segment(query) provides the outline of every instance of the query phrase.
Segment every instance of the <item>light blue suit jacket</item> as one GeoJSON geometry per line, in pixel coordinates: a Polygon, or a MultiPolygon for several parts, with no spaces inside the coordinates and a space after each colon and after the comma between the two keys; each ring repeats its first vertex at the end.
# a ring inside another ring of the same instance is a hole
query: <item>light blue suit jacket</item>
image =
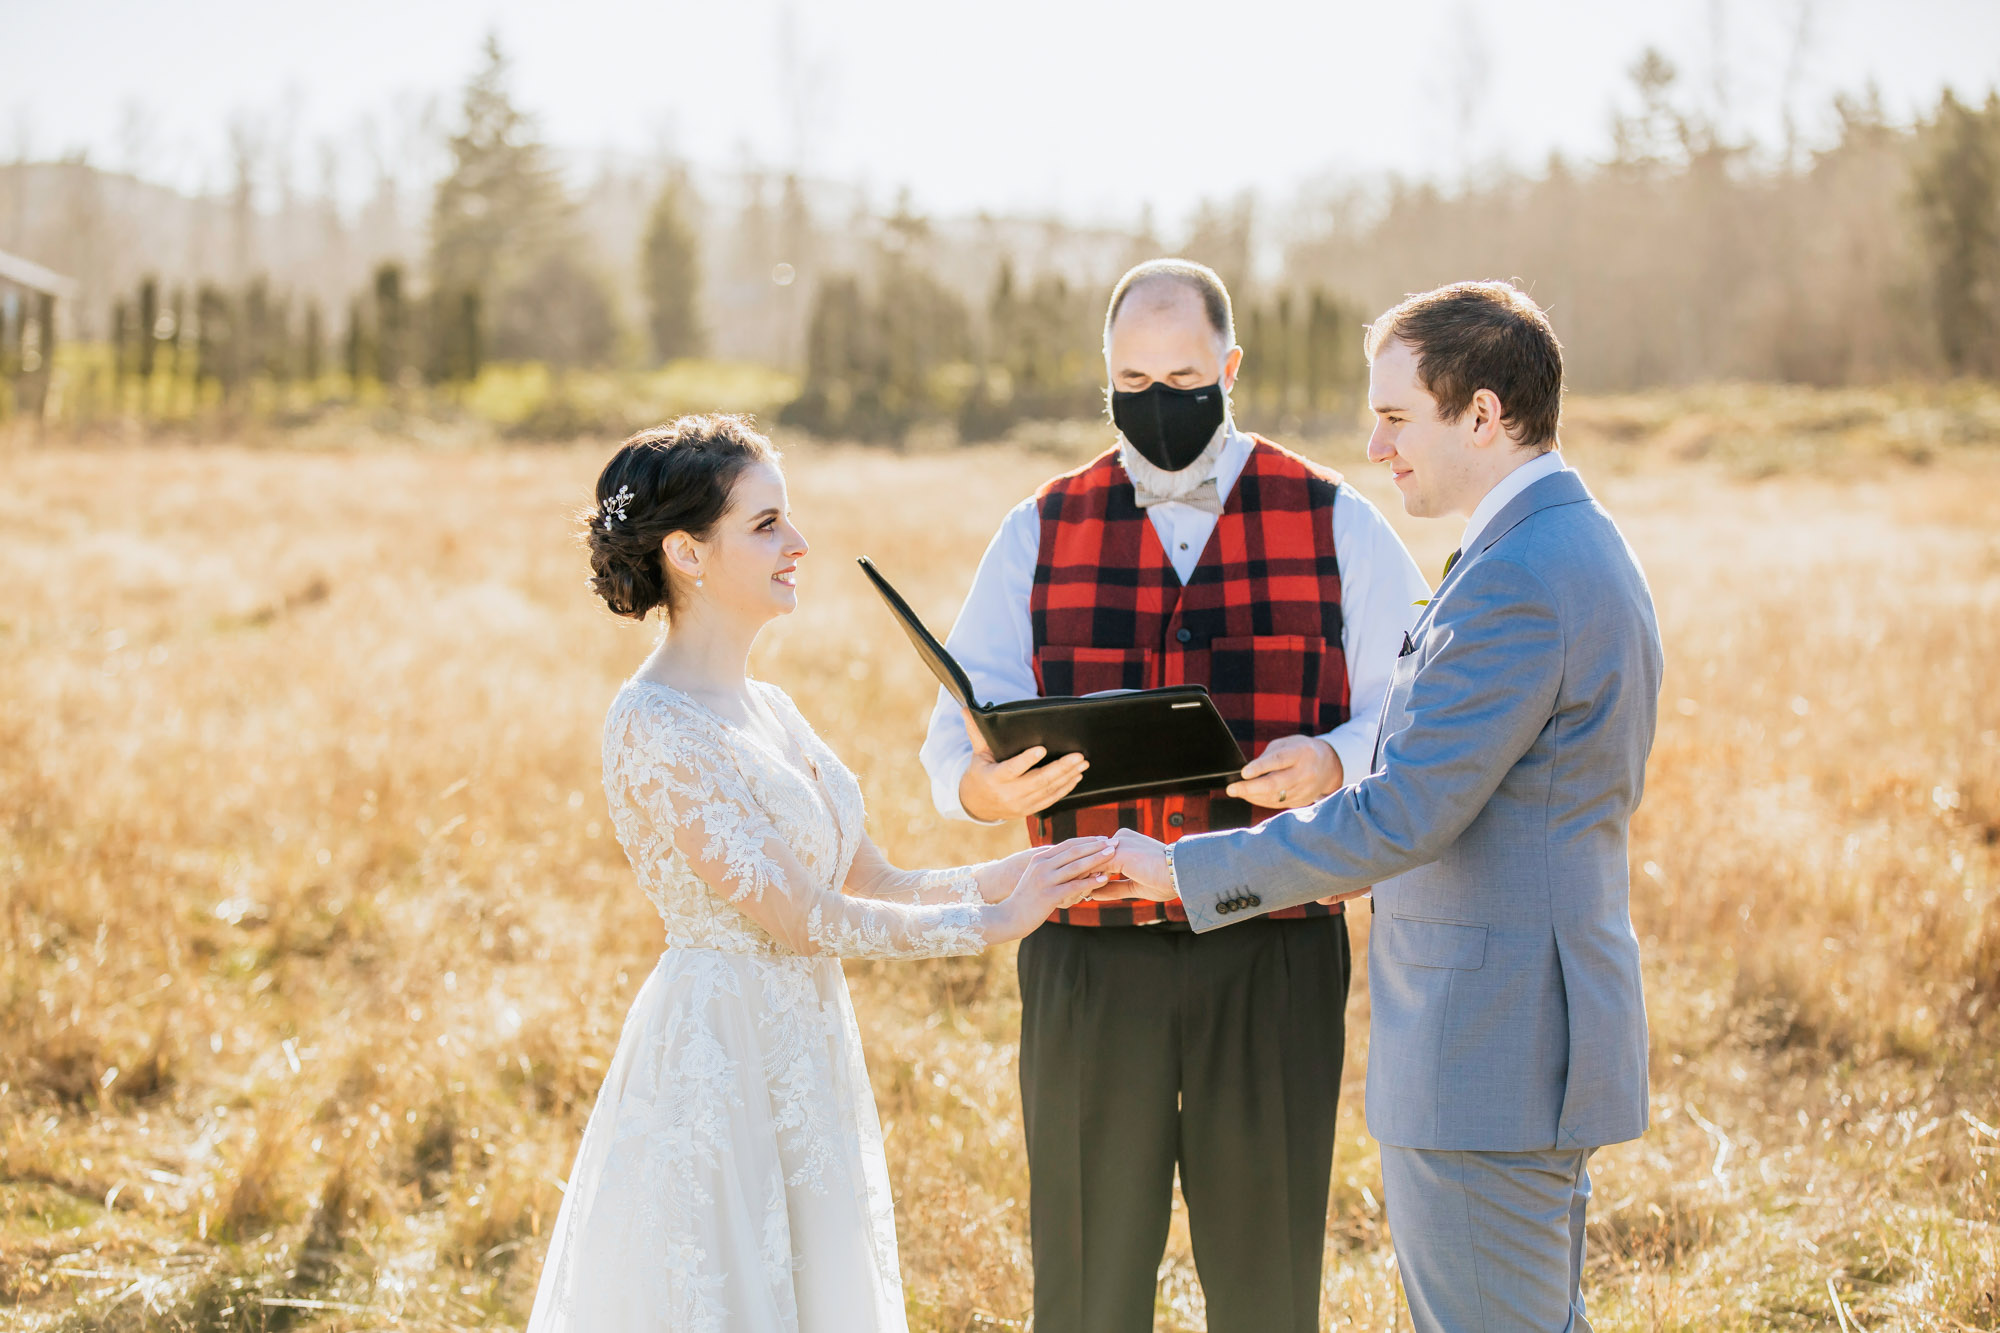
{"type": "Polygon", "coordinates": [[[1311,807],[1276,816],[1254,828],[1187,837],[1175,846],[1176,877],[1194,929],[1203,931],[1333,893],[1375,886],[1368,961],[1372,1012],[1366,1101],[1369,1129],[1382,1143],[1417,1149],[1523,1151],[1592,1147],[1638,1137],[1648,1125],[1647,1035],[1638,947],[1629,912],[1628,830],[1654,734],[1663,661],[1651,595],[1631,548],[1573,471],[1540,479],[1504,507],[1454,566],[1421,616],[1392,678],[1374,772],[1311,807]]]}

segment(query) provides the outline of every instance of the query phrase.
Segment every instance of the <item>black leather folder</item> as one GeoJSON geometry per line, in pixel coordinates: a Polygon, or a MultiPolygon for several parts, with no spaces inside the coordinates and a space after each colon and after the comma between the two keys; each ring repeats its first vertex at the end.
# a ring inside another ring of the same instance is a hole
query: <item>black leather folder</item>
{"type": "Polygon", "coordinates": [[[967,711],[994,756],[1004,760],[1036,745],[1046,746],[1050,760],[1081,752],[1090,763],[1077,787],[1042,814],[1142,797],[1217,789],[1237,780],[1247,760],[1204,686],[1197,685],[1108,692],[1078,697],[1040,697],[996,704],[978,702],[965,672],[867,557],[858,562],[940,685],[967,711]]]}

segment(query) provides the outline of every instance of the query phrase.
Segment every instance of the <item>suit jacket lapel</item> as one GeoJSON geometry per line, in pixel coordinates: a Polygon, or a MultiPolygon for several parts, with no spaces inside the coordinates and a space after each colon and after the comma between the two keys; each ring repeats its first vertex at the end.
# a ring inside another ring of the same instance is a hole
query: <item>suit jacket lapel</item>
{"type": "Polygon", "coordinates": [[[1446,592],[1481,555],[1509,531],[1532,514],[1543,509],[1590,500],[1590,494],[1577,473],[1567,469],[1534,482],[1501,509],[1479,534],[1471,548],[1464,551],[1432,595],[1430,603],[1433,608],[1446,592]]]}
{"type": "MultiPolygon", "coordinates": [[[[1590,500],[1591,496],[1576,472],[1567,469],[1534,482],[1507,504],[1492,519],[1441,580],[1419,620],[1408,635],[1419,651],[1438,605],[1462,574],[1506,533],[1537,511],[1590,500]]],[[[1371,769],[1379,761],[1391,708],[1400,705],[1414,679],[1414,671],[1394,684],[1385,694],[1371,769]]]]}

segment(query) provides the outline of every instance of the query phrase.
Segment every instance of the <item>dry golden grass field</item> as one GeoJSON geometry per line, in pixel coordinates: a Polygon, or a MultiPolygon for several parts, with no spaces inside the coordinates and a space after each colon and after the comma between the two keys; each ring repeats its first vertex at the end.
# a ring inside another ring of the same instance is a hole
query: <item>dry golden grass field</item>
{"type": "MultiPolygon", "coordinates": [[[[587,594],[570,521],[609,445],[333,449],[225,436],[206,445],[57,442],[0,443],[0,1327],[75,1331],[517,1327],[524,1319],[571,1152],[630,996],[656,956],[658,929],[607,829],[597,765],[601,712],[653,631],[612,620],[587,594]]],[[[2000,416],[1992,391],[1818,394],[1738,389],[1572,403],[1568,453],[1631,535],[1656,589],[1670,670],[1631,862],[1653,1025],[1654,1129],[1599,1156],[1588,1287],[1598,1329],[1989,1329],[2000,1325],[2000,416]]],[[[990,448],[903,454],[788,441],[795,508],[812,541],[798,614],[771,630],[757,658],[863,777],[875,834],[903,864],[945,864],[997,854],[1021,836],[941,821],[916,759],[928,682],[850,562],[867,551],[944,626],[999,515],[1096,435],[1080,427],[990,448]]],[[[1029,1298],[1011,951],[975,960],[849,966],[891,1154],[912,1326],[927,1330],[1024,1328],[1029,1298]]],[[[1323,1293],[1329,1328],[1405,1329],[1361,1103],[1368,991],[1357,977],[1323,1293]]],[[[1313,447],[1388,508],[1428,571],[1454,543],[1458,525],[1405,520],[1353,436],[1313,447]]],[[[1204,1325],[1183,1227],[1163,1269],[1160,1328],[1204,1325]]]]}

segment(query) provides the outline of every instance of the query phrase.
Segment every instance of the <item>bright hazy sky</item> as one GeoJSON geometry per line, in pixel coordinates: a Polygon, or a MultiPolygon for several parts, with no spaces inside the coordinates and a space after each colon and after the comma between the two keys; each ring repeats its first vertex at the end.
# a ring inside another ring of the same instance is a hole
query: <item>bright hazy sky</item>
{"type": "Polygon", "coordinates": [[[1485,162],[1539,165],[1552,148],[1584,157],[1605,151],[1610,107],[1628,95],[1627,69],[1646,44],[1658,45],[1681,70],[1684,90],[1767,142],[1777,142],[1787,88],[1807,136],[1824,133],[1832,93],[1876,82],[1893,117],[1907,118],[1949,84],[1975,97],[2000,80],[2000,1],[1986,0],[1406,0],[1369,4],[1267,0],[987,0],[646,0],[348,0],[307,5],[268,0],[0,0],[0,154],[48,156],[87,148],[92,161],[191,188],[227,180],[227,123],[235,115],[268,135],[290,129],[300,186],[316,184],[321,140],[340,146],[345,192],[356,193],[368,177],[366,119],[383,150],[418,165],[417,114],[429,98],[447,118],[489,28],[515,61],[514,90],[574,164],[603,148],[644,156],[665,145],[700,164],[725,168],[753,161],[866,184],[881,201],[907,185],[920,209],[1059,212],[1127,223],[1148,203],[1170,228],[1200,199],[1250,188],[1281,194],[1312,178],[1398,173],[1447,179],[1485,162]]]}

